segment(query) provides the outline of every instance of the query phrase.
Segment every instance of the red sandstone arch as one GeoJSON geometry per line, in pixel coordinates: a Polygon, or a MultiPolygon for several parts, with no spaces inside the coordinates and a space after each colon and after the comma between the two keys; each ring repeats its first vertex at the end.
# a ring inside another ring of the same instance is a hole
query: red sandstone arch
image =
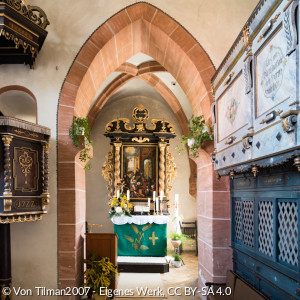
{"type": "Polygon", "coordinates": [[[37,105],[37,101],[35,95],[27,88],[23,86],[17,85],[9,85],[11,86],[7,86],[0,88],[0,95],[6,92],[15,90],[24,92],[31,96],[35,103],[35,107],[36,123],[38,123],[38,118],[37,105]]]}
{"type": "MultiPolygon", "coordinates": [[[[195,39],[179,24],[157,8],[147,3],[137,3],[126,8],[116,14],[98,28],[82,47],[70,69],[61,90],[58,109],[58,196],[59,214],[58,218],[59,228],[59,282],[62,287],[79,285],[82,280],[82,264],[85,223],[85,174],[77,160],[76,155],[77,151],[69,138],[68,133],[74,114],[80,116],[87,116],[94,95],[109,74],[121,67],[123,63],[137,53],[141,52],[152,57],[173,75],[188,97],[195,115],[204,114],[206,119],[210,119],[210,105],[213,99],[210,90],[210,80],[215,70],[208,56],[195,39]]],[[[225,223],[219,222],[218,217],[222,218],[223,210],[216,212],[213,207],[207,212],[202,209],[203,199],[206,199],[206,209],[209,205],[213,206],[215,202],[221,207],[223,201],[229,197],[227,182],[216,182],[212,165],[206,152],[201,152],[198,167],[198,196],[199,210],[203,216],[199,214],[198,219],[201,251],[199,253],[199,267],[201,271],[201,276],[210,281],[223,281],[225,273],[224,264],[219,268],[220,249],[225,246],[230,238],[230,219],[224,219],[225,223]],[[215,228],[220,228],[220,232],[215,232],[215,228]]],[[[148,73],[140,76],[149,76],[149,82],[153,79],[148,73]]],[[[231,256],[229,249],[225,255],[231,256]]],[[[225,259],[227,265],[229,260],[225,259]]],[[[176,113],[177,118],[181,117],[176,113]]]]}

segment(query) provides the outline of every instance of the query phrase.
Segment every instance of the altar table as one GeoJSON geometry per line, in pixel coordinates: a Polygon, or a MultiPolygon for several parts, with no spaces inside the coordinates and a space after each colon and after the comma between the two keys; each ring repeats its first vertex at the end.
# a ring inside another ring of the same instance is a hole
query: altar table
{"type": "Polygon", "coordinates": [[[170,218],[166,216],[154,216],[150,216],[114,217],[111,219],[114,224],[114,231],[118,236],[118,256],[155,256],[157,257],[166,256],[167,252],[167,223],[169,222],[170,218]]]}

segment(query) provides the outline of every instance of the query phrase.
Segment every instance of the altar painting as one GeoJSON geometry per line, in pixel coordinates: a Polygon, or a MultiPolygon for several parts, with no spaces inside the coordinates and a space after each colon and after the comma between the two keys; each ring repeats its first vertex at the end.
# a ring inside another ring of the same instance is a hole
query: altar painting
{"type": "Polygon", "coordinates": [[[286,56],[286,49],[287,45],[284,31],[281,26],[279,29],[265,44],[256,54],[256,118],[265,113],[280,103],[290,98],[291,100],[295,99],[296,91],[295,89],[296,85],[296,52],[293,52],[290,56],[286,56]]]}
{"type": "Polygon", "coordinates": [[[130,199],[143,199],[145,200],[152,197],[153,191],[157,191],[157,167],[158,169],[157,160],[157,146],[133,146],[123,146],[123,158],[122,177],[124,180],[125,186],[125,190],[130,190],[130,199]]]}
{"type": "Polygon", "coordinates": [[[217,101],[218,111],[218,139],[219,142],[232,134],[236,131],[248,124],[248,117],[250,114],[250,102],[247,95],[245,95],[245,86],[244,79],[241,72],[230,86],[217,101]],[[221,124],[223,126],[219,126],[221,124]]]}

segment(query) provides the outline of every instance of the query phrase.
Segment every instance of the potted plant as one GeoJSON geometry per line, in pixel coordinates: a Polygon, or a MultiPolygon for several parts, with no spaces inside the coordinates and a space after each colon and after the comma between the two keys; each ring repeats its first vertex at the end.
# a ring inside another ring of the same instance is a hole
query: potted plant
{"type": "Polygon", "coordinates": [[[182,264],[182,257],[178,254],[177,253],[173,255],[174,259],[174,263],[173,261],[174,267],[179,268],[182,264]]]}
{"type": "Polygon", "coordinates": [[[117,266],[116,266],[110,262],[109,258],[105,257],[99,259],[96,255],[92,255],[90,260],[85,260],[86,266],[86,270],[84,273],[85,286],[90,288],[94,293],[94,299],[101,300],[105,300],[106,298],[105,292],[106,288],[110,285],[112,280],[115,280],[116,275],[118,275],[117,266]]]}
{"type": "Polygon", "coordinates": [[[169,237],[171,238],[171,242],[174,248],[177,248],[186,241],[187,237],[187,236],[181,233],[182,234],[180,234],[176,232],[172,232],[169,237]]]}
{"type": "Polygon", "coordinates": [[[90,154],[91,150],[92,142],[89,138],[90,132],[90,128],[88,122],[88,118],[83,118],[74,116],[72,124],[69,130],[69,135],[71,138],[73,142],[76,147],[83,145],[84,147],[80,152],[79,160],[85,163],[84,169],[87,170],[91,169],[91,163],[87,163],[87,160],[88,161],[92,158],[90,154]]]}
{"type": "Polygon", "coordinates": [[[201,148],[201,145],[204,141],[213,140],[213,129],[210,125],[206,124],[205,123],[204,116],[202,115],[195,117],[193,114],[192,116],[188,121],[188,123],[189,131],[187,136],[183,135],[181,136],[181,140],[182,146],[176,146],[180,153],[181,152],[186,151],[187,147],[186,148],[187,145],[191,156],[195,158],[199,156],[198,151],[199,148],[201,148]]]}

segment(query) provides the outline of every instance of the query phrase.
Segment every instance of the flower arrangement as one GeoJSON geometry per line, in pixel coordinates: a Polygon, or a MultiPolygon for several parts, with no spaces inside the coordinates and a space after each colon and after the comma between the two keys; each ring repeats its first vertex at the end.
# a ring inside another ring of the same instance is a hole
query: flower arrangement
{"type": "Polygon", "coordinates": [[[127,198],[125,194],[121,193],[120,193],[119,197],[113,197],[113,199],[108,203],[110,208],[109,212],[109,216],[110,218],[114,216],[127,216],[131,217],[130,210],[132,208],[132,204],[130,202],[127,198]]]}
{"type": "Polygon", "coordinates": [[[115,276],[119,274],[117,270],[117,266],[116,266],[110,262],[109,258],[105,257],[100,259],[96,256],[92,255],[91,259],[84,261],[87,267],[85,273],[84,271],[85,286],[89,287],[99,295],[100,295],[100,287],[109,287],[112,280],[115,280],[115,276]]]}

